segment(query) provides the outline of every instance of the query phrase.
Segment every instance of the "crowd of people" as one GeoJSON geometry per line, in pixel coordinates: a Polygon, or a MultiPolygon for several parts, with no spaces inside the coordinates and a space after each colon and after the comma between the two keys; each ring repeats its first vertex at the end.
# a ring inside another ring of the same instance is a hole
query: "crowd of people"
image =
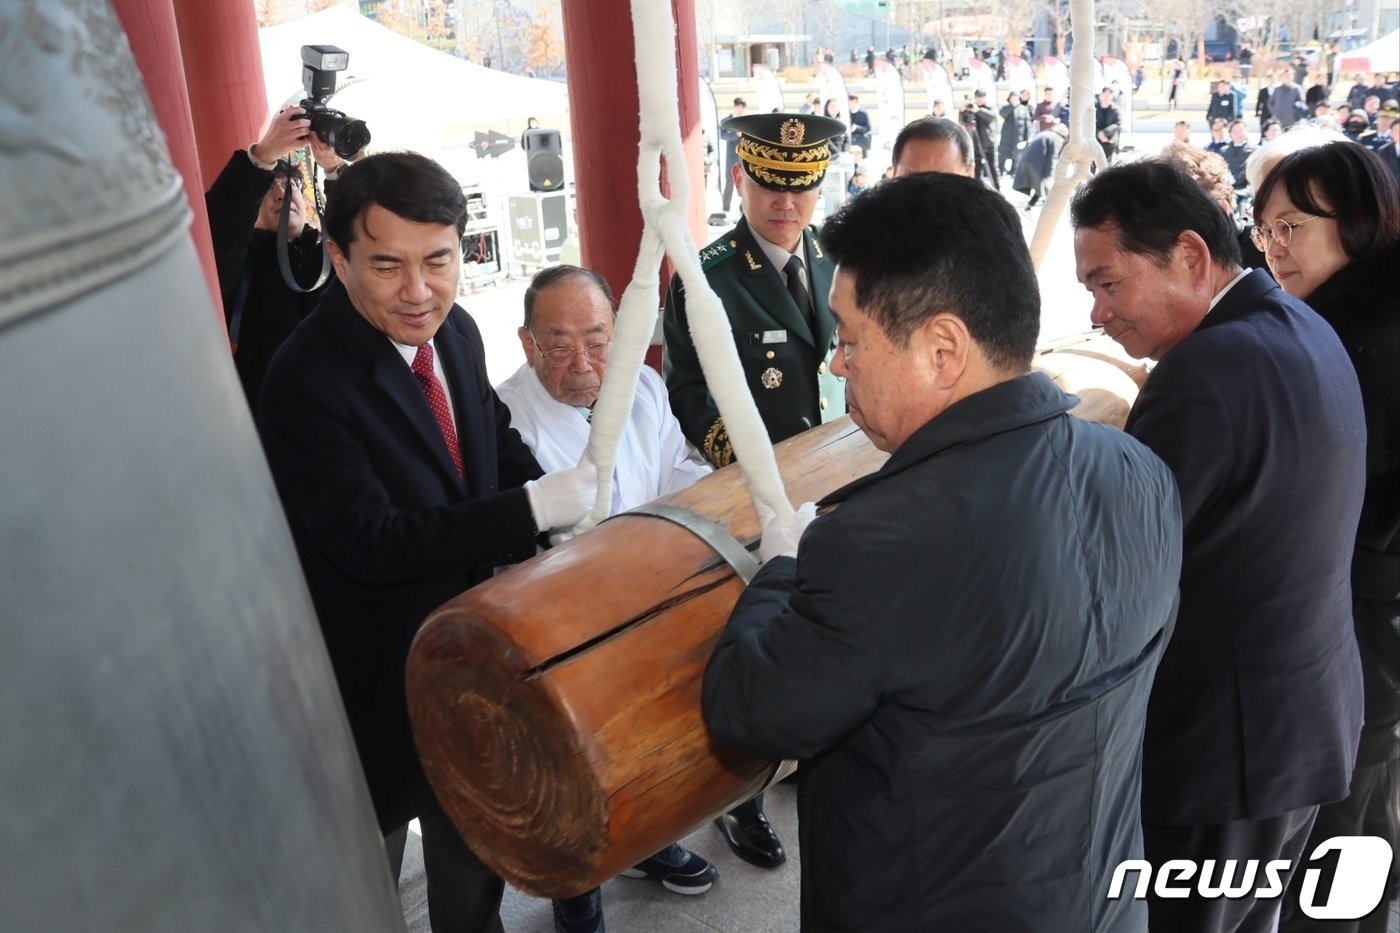
{"type": "MultiPolygon", "coordinates": [[[[748,113],[741,97],[723,124],[726,204],[737,193],[740,219],[700,252],[702,271],[726,312],[746,386],[773,444],[845,414],[890,459],[881,470],[763,525],[760,570],[736,604],[704,675],[703,717],[717,739],[751,754],[798,760],[802,930],[1289,930],[1308,929],[1298,896],[1214,898],[1152,886],[1143,898],[1106,896],[1114,869],[1127,859],[1285,861],[1284,886],[1317,843],[1336,835],[1396,836],[1400,748],[1400,311],[1389,275],[1400,255],[1400,128],[1365,91],[1355,118],[1376,114],[1372,135],[1295,129],[1255,150],[1228,83],[1213,92],[1210,145],[1179,139],[1161,155],[1101,168],[1072,201],[1077,276],[1094,298],[1090,320],[1132,355],[1155,363],[1122,431],[1069,416],[1075,400],[1033,369],[1041,295],[1017,213],[999,193],[1001,175],[1038,201],[1066,134],[1059,101],[1013,92],[996,113],[985,96],[907,124],[894,141],[889,178],[867,185],[819,229],[811,223],[827,168],[869,123],[828,116],[830,101],[808,100],[801,113],[748,113]],[[1252,191],[1253,221],[1239,221],[1236,200],[1252,191]]],[[[540,271],[524,294],[520,369],[493,389],[477,324],[457,300],[466,205],[460,185],[433,160],[392,151],[343,162],[323,147],[296,108],[275,113],[260,141],[233,155],[208,198],[235,358],[291,528],[395,874],[407,821],[420,820],[433,930],[499,931],[503,881],[479,860],[440,807],[414,750],[403,680],[410,641],[429,611],[505,567],[562,542],[595,503],[596,475],[579,461],[612,347],[616,304],[602,276],[568,264],[540,271]],[[286,156],[305,144],[328,181],[321,233],[306,223],[306,191],[286,156]]],[[[665,295],[663,374],[642,369],[612,482],[614,512],[677,491],[736,458],[691,332],[685,284],[675,277],[665,295]]],[[[771,870],[788,857],[757,795],[715,820],[736,857],[771,870]]],[[[693,896],[721,881],[716,866],[673,842],[626,872],[693,896]]],[[[603,902],[597,889],[552,905],[560,933],[602,932],[603,902]]],[[[1111,86],[1097,99],[1095,134],[1111,164],[1121,127],[1111,86]]],[[[1285,73],[1268,98],[1273,108],[1298,111],[1285,73]]],[[[1352,930],[1384,929],[1383,909],[1352,930]]]]}

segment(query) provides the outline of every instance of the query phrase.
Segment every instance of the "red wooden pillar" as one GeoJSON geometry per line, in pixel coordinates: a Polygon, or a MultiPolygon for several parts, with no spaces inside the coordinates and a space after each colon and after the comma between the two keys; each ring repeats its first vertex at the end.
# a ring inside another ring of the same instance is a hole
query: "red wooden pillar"
{"type": "Polygon", "coordinates": [[[227,162],[231,153],[256,141],[267,115],[267,103],[254,4],[246,0],[173,0],[188,96],[193,106],[193,130],[201,172],[206,184],[212,183],[227,162]]]}
{"type": "MultiPolygon", "coordinates": [[[[580,247],[582,263],[600,273],[619,296],[632,277],[643,224],[637,197],[636,163],[639,140],[639,107],[630,0],[562,0],[580,247]]],[[[677,24],[676,49],[680,117],[691,190],[690,227],[699,247],[704,245],[706,233],[703,198],[703,160],[700,134],[697,39],[693,0],[670,0],[677,24]]],[[[671,36],[650,36],[641,38],[643,43],[672,42],[671,36]]],[[[669,275],[669,263],[662,276],[663,290],[669,275]]]]}
{"type": "Polygon", "coordinates": [[[200,257],[216,309],[221,308],[220,293],[203,194],[204,186],[197,152],[184,71],[179,53],[180,44],[172,0],[113,0],[113,7],[125,31],[157,120],[165,136],[173,164],[181,176],[194,217],[191,234],[200,257]]]}

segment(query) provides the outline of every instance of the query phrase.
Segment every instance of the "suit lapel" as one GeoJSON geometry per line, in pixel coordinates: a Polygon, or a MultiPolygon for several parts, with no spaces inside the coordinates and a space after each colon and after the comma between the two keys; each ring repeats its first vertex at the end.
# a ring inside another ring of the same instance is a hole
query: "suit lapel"
{"type": "Polygon", "coordinates": [[[742,265],[741,281],[757,305],[790,333],[815,346],[813,335],[805,315],[797,307],[786,287],[780,270],[773,268],[767,256],[758,245],[745,220],[741,221],[735,232],[742,265]]]}

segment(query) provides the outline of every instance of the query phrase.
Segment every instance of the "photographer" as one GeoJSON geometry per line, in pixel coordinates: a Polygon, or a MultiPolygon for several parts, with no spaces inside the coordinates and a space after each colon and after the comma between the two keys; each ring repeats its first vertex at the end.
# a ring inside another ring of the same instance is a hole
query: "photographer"
{"type": "Polygon", "coordinates": [[[303,294],[290,289],[284,280],[277,258],[277,230],[284,197],[291,196],[287,233],[288,254],[293,275],[303,289],[315,284],[324,261],[318,231],[307,224],[300,169],[285,160],[295,149],[310,144],[313,158],[331,182],[347,163],[313,133],[301,107],[287,105],[273,114],[261,138],[244,150],[236,150],[205,195],[222,298],[237,371],[250,405],[255,405],[263,374],[274,352],[301,319],[314,308],[324,287],[303,294]]]}
{"type": "Polygon", "coordinates": [[[996,115],[988,104],[986,90],[978,89],[974,95],[975,102],[965,101],[959,116],[960,122],[974,139],[975,177],[982,179],[985,175],[993,189],[999,189],[999,171],[996,162],[996,151],[992,135],[997,119],[996,115]]]}

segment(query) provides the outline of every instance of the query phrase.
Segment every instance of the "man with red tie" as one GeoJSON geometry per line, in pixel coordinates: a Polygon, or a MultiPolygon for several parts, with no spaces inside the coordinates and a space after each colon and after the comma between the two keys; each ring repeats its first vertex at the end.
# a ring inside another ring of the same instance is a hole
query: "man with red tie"
{"type": "Polygon", "coordinates": [[[480,333],[471,318],[455,303],[467,206],[460,185],[437,162],[410,152],[371,155],[343,172],[325,219],[327,246],[339,279],[276,354],[265,377],[259,408],[259,427],[330,655],[382,832],[392,833],[416,816],[422,828],[430,920],[435,933],[498,930],[503,882],[476,859],[437,804],[413,748],[404,684],[404,665],[417,627],[434,608],[491,575],[493,567],[533,556],[539,535],[576,524],[595,500],[592,468],[574,468],[544,475],[488,382],[480,333]]]}

